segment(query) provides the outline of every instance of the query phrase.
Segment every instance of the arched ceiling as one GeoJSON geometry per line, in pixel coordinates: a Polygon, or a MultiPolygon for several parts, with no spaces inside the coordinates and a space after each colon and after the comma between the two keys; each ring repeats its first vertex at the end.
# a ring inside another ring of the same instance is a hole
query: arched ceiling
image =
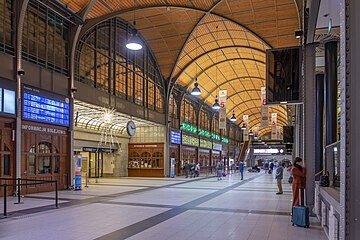
{"type": "MultiPolygon", "coordinates": [[[[299,14],[295,0],[135,0],[136,8],[136,27],[147,42],[155,56],[163,76],[171,86],[176,82],[191,91],[195,78],[197,78],[202,92],[201,98],[211,106],[219,90],[224,88],[228,91],[227,110],[228,117],[230,118],[233,110],[237,116],[239,124],[243,114],[250,115],[249,123],[253,126],[258,125],[260,121],[260,88],[265,85],[266,68],[265,64],[266,58],[265,53],[266,49],[299,45],[299,41],[294,36],[294,31],[300,28],[299,14]]],[[[133,19],[134,0],[58,0],[75,12],[80,13],[92,2],[96,1],[88,15],[88,23],[95,23],[110,17],[119,16],[131,23],[133,19]]],[[[287,125],[286,111],[284,107],[278,106],[269,108],[269,113],[277,111],[279,125],[287,125]]]]}

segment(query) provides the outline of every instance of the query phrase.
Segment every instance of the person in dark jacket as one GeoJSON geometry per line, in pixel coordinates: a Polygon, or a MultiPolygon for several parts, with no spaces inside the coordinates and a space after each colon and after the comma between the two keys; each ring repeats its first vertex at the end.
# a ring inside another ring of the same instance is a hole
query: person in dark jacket
{"type": "Polygon", "coordinates": [[[241,180],[243,180],[243,175],[244,167],[244,163],[245,162],[241,161],[239,163],[239,171],[241,176],[241,180]]]}
{"type": "Polygon", "coordinates": [[[275,178],[277,181],[278,188],[278,192],[275,194],[283,194],[282,183],[284,169],[285,163],[281,163],[283,164],[280,164],[276,170],[276,174],[275,178]]]}
{"type": "Polygon", "coordinates": [[[293,198],[292,207],[295,206],[304,205],[304,192],[306,185],[306,170],[304,162],[300,157],[296,157],[294,160],[293,166],[291,170],[293,178],[292,187],[293,198]],[[300,204],[299,198],[301,198],[301,202],[300,204]]]}
{"type": "Polygon", "coordinates": [[[185,174],[186,178],[188,178],[190,167],[189,163],[187,162],[189,161],[186,161],[184,167],[185,174]]]}

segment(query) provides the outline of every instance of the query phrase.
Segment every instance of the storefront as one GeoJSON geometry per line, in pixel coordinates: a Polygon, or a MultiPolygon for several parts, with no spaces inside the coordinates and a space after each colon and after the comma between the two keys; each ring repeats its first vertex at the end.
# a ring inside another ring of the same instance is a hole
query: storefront
{"type": "MultiPolygon", "coordinates": [[[[22,178],[48,180],[54,180],[58,181],[59,189],[66,189],[71,178],[70,173],[70,137],[69,130],[71,110],[69,99],[65,96],[60,95],[30,86],[24,85],[22,88],[22,120],[22,167],[21,165],[22,178]]],[[[54,186],[50,184],[44,184],[40,185],[23,187],[25,193],[40,192],[53,190],[54,186]]]]}
{"type": "MultiPolygon", "coordinates": [[[[0,178],[15,178],[15,170],[16,166],[15,155],[15,124],[16,102],[15,90],[16,86],[14,82],[2,79],[0,79],[0,178]]],[[[9,187],[8,192],[10,196],[13,192],[14,188],[9,187]]],[[[2,179],[1,184],[8,183],[12,183],[2,179]]],[[[1,197],[4,191],[0,191],[0,195],[1,197]]]]}
{"type": "Polygon", "coordinates": [[[211,164],[210,160],[212,144],[212,141],[210,140],[200,138],[199,158],[199,161],[201,169],[201,173],[211,172],[210,169],[211,164]]]}
{"type": "Polygon", "coordinates": [[[128,177],[164,177],[164,143],[128,143],[128,177]]]}
{"type": "Polygon", "coordinates": [[[216,166],[216,164],[221,158],[222,144],[214,142],[213,144],[212,155],[212,166],[216,166]]]}

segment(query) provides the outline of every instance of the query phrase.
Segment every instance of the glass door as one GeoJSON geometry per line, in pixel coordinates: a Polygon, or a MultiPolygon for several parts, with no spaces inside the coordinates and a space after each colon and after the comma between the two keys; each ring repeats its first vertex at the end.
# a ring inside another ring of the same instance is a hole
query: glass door
{"type": "Polygon", "coordinates": [[[89,177],[94,178],[98,178],[103,176],[103,153],[90,153],[89,156],[89,177]]]}

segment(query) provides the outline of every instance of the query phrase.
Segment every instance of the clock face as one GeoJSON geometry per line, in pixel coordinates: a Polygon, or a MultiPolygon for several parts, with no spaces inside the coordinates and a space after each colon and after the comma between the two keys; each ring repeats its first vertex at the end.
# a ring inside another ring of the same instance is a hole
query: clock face
{"type": "Polygon", "coordinates": [[[136,132],[136,127],[134,122],[133,121],[129,121],[127,124],[127,131],[130,136],[134,136],[136,132]]]}

